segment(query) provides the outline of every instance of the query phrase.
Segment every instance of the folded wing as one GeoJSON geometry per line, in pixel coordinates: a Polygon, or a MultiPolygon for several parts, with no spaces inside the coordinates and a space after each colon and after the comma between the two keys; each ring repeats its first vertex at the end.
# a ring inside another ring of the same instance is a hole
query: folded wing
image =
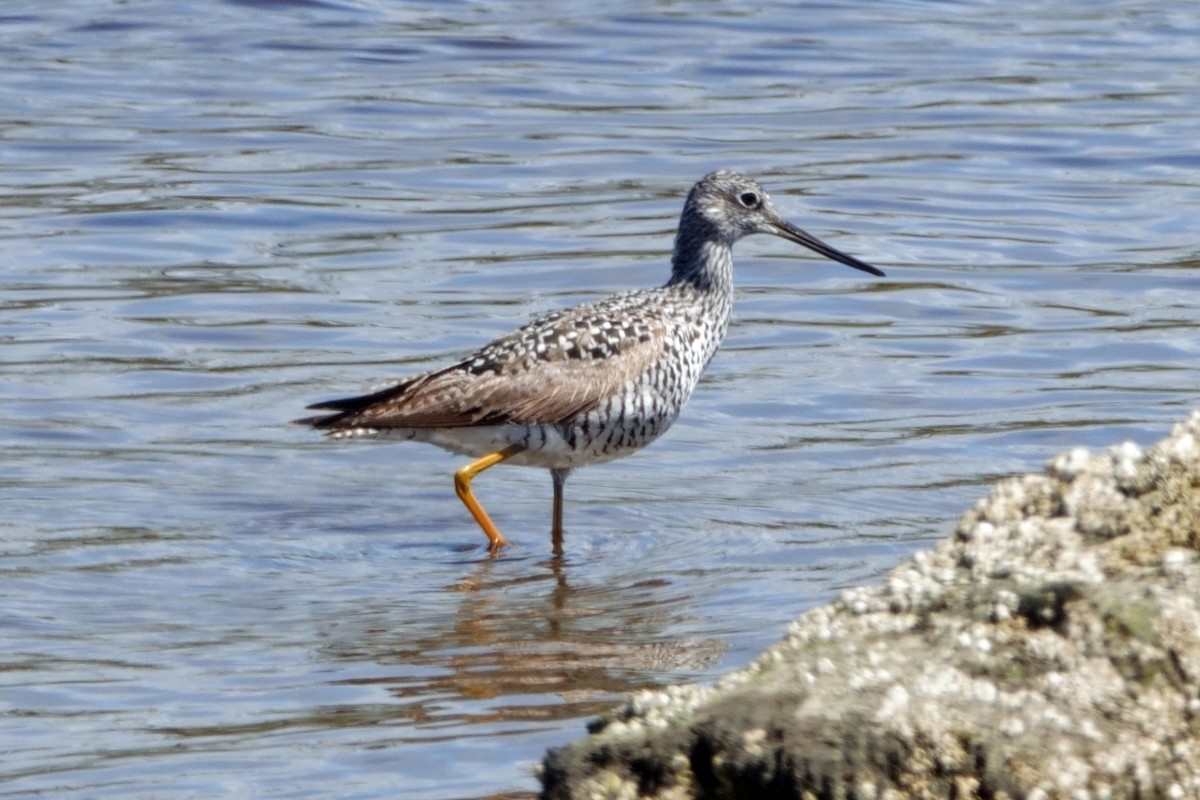
{"type": "MultiPolygon", "coordinates": [[[[372,394],[318,403],[309,408],[336,412],[295,421],[323,429],[446,428],[506,424],[553,424],[565,422],[614,396],[660,359],[668,331],[666,319],[652,316],[640,318],[635,330],[612,333],[599,345],[580,331],[572,337],[544,333],[531,347],[529,327],[496,342],[463,362],[418,376],[372,394]]],[[[561,332],[563,321],[559,314],[554,321],[561,332]]]]}

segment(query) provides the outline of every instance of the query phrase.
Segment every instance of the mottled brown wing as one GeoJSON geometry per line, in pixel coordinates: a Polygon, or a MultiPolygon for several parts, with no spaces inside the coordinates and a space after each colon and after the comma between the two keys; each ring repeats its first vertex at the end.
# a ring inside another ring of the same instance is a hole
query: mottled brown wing
{"type": "Polygon", "coordinates": [[[567,350],[550,343],[541,353],[529,352],[487,369],[478,369],[478,361],[470,360],[423,375],[375,394],[318,404],[311,408],[337,409],[338,413],[297,421],[323,428],[440,428],[501,424],[509,422],[525,424],[551,424],[566,421],[606,400],[644,372],[660,356],[668,329],[665,320],[644,321],[640,336],[626,338],[602,356],[574,347],[567,350]]]}

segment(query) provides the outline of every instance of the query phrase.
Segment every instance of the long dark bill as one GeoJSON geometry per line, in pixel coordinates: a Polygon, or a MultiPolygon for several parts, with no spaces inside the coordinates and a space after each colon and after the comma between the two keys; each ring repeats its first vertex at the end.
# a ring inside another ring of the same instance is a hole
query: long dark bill
{"type": "Polygon", "coordinates": [[[801,229],[785,221],[775,222],[775,233],[781,237],[810,249],[828,258],[857,269],[881,277],[886,276],[883,271],[862,261],[844,253],[829,245],[801,229]]]}

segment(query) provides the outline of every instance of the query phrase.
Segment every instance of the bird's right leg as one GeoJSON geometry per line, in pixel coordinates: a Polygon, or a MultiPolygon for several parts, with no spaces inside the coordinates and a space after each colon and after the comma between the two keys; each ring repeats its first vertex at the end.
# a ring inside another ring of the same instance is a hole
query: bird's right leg
{"type": "Polygon", "coordinates": [[[565,468],[556,468],[551,470],[553,485],[552,528],[552,553],[557,556],[562,555],[563,549],[562,545],[563,535],[563,493],[565,482],[570,470],[565,468]]]}
{"type": "Polygon", "coordinates": [[[470,512],[489,540],[489,552],[495,555],[507,542],[494,525],[472,492],[471,481],[477,474],[516,455],[525,449],[524,445],[514,444],[504,449],[485,456],[459,469],[455,474],[455,487],[457,495],[470,512]]]}

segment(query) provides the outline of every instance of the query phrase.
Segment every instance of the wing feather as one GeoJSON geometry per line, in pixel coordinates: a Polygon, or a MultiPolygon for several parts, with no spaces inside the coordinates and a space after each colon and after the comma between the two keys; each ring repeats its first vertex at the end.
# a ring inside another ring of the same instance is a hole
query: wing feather
{"type": "MultiPolygon", "coordinates": [[[[540,349],[511,347],[520,333],[527,332],[522,343],[529,339],[528,331],[535,323],[489,346],[463,362],[413,378],[373,394],[322,403],[310,407],[337,412],[296,421],[325,429],[368,428],[441,428],[504,424],[559,424],[593,408],[615,394],[659,359],[670,328],[666,315],[644,314],[637,319],[637,333],[608,340],[603,347],[593,348],[583,325],[570,340],[560,336],[542,336],[540,349]],[[512,356],[488,362],[489,353],[512,356]]],[[[544,319],[559,331],[564,330],[561,313],[544,319]]]]}

